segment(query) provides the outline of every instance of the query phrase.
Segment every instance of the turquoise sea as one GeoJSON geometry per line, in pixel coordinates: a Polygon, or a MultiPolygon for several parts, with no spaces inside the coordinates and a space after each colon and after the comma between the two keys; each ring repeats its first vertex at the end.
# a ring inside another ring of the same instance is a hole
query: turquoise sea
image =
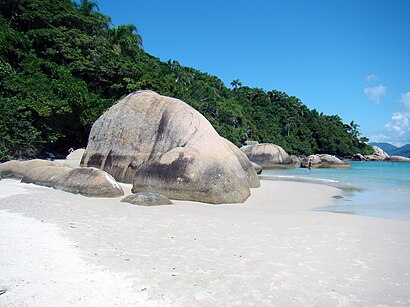
{"type": "Polygon", "coordinates": [[[296,181],[304,181],[330,185],[341,188],[343,191],[341,199],[337,200],[335,205],[328,207],[314,209],[342,213],[387,218],[410,220],[410,163],[378,162],[351,162],[352,169],[314,169],[310,170],[302,168],[265,170],[261,175],[268,177],[272,176],[287,180],[296,181]]]}

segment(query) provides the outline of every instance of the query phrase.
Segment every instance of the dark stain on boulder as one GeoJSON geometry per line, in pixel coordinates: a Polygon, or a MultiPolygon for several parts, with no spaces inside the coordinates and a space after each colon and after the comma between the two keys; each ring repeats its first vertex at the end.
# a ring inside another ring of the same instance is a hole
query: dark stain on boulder
{"type": "Polygon", "coordinates": [[[152,150],[148,160],[152,159],[157,150],[156,151],[157,145],[157,144],[161,142],[162,139],[169,121],[169,115],[167,111],[165,110],[164,110],[161,116],[161,118],[158,127],[157,132],[152,150]]]}
{"type": "MultiPolygon", "coordinates": [[[[129,171],[129,166],[126,170],[122,167],[123,161],[124,161],[130,160],[128,156],[121,155],[117,155],[113,154],[112,150],[110,150],[107,156],[106,160],[104,164],[103,170],[107,172],[113,176],[116,180],[121,180],[127,183],[132,183],[133,176],[135,172],[135,168],[134,170],[133,168],[131,172],[127,172],[129,171]],[[125,177],[124,174],[124,170],[125,172],[125,177]]],[[[134,161],[135,167],[137,167],[138,166],[136,161],[134,161]]]]}
{"type": "MultiPolygon", "coordinates": [[[[87,163],[88,168],[89,167],[92,167],[101,168],[103,159],[103,156],[101,154],[95,153],[91,155],[87,163]]],[[[84,163],[82,160],[81,165],[85,164],[84,163]]],[[[85,155],[84,155],[82,159],[84,159],[85,155]]]]}
{"type": "Polygon", "coordinates": [[[112,154],[112,150],[110,150],[107,155],[104,165],[104,169],[111,169],[112,167],[112,159],[113,155],[112,154]]]}
{"type": "Polygon", "coordinates": [[[248,157],[250,160],[256,163],[262,163],[269,161],[269,160],[271,157],[271,155],[269,154],[249,154],[248,157]]]}
{"type": "Polygon", "coordinates": [[[146,176],[155,179],[168,182],[175,182],[179,181],[190,182],[191,178],[187,174],[187,169],[190,164],[196,159],[190,158],[185,157],[181,152],[176,160],[169,164],[162,164],[158,162],[150,161],[142,165],[136,173],[136,177],[144,177],[146,176]]]}

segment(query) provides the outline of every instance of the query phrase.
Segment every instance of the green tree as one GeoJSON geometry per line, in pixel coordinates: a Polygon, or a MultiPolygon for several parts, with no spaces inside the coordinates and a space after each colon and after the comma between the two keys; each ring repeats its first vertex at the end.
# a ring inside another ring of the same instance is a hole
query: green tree
{"type": "Polygon", "coordinates": [[[232,81],[231,84],[231,85],[234,89],[235,90],[239,87],[243,86],[242,85],[242,83],[238,80],[240,79],[236,79],[232,81]]]}
{"type": "Polygon", "coordinates": [[[356,153],[368,153],[372,149],[366,143],[369,139],[360,136],[359,126],[354,122],[345,125],[339,116],[329,116],[307,108],[298,98],[277,90],[266,91],[262,89],[245,86],[238,79],[231,81],[232,91],[219,78],[190,67],[183,66],[176,60],[164,62],[142,50],[142,39],[134,25],[121,25],[113,27],[110,17],[100,13],[96,1],[84,0],[78,3],[68,0],[0,0],[0,160],[22,157],[26,158],[35,156],[45,149],[65,153],[68,147],[86,145],[91,125],[107,108],[131,91],[149,89],[165,95],[181,99],[202,113],[221,135],[239,146],[247,139],[276,143],[292,154],[330,153],[344,156],[356,153]]]}

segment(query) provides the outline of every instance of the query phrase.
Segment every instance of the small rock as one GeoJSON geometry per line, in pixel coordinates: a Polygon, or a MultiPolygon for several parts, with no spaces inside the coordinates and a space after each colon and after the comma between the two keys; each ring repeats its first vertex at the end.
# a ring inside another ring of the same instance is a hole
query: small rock
{"type": "Polygon", "coordinates": [[[136,205],[143,206],[153,206],[164,205],[168,205],[172,204],[172,201],[170,200],[165,196],[161,194],[148,192],[142,192],[138,193],[132,194],[128,196],[121,200],[121,202],[124,202],[136,205]]]}

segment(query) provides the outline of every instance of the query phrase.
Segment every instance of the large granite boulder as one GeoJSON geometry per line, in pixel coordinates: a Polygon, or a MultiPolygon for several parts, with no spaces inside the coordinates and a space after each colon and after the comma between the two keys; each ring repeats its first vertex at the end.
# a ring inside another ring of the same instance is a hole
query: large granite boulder
{"type": "Polygon", "coordinates": [[[119,181],[133,183],[133,192],[157,192],[173,199],[191,200],[212,203],[236,203],[243,202],[250,196],[250,187],[259,185],[253,168],[248,166],[228,142],[219,136],[210,123],[197,111],[180,100],[159,95],[151,91],[139,91],[129,95],[105,112],[94,124],[91,130],[88,144],[80,165],[96,167],[106,171],[119,181]]]}
{"type": "Polygon", "coordinates": [[[389,155],[380,148],[381,147],[376,146],[372,146],[374,150],[374,153],[370,155],[366,155],[365,157],[367,161],[384,161],[389,155]]]}
{"type": "Polygon", "coordinates": [[[318,155],[311,155],[303,159],[301,163],[301,167],[308,168],[310,162],[312,168],[350,168],[351,166],[338,158],[332,155],[325,154],[322,154],[318,155]]]}
{"type": "Polygon", "coordinates": [[[124,194],[123,190],[119,184],[115,180],[112,176],[105,172],[99,169],[89,167],[83,168],[79,167],[72,170],[69,175],[65,181],[61,183],[56,185],[55,188],[68,192],[76,194],[80,194],[85,196],[94,197],[116,197],[123,196],[124,194]]]}
{"type": "Polygon", "coordinates": [[[274,144],[266,143],[261,144],[248,145],[241,147],[241,151],[245,153],[249,160],[263,167],[264,169],[275,168],[293,167],[293,162],[291,158],[280,146],[274,144]]]}
{"type": "Polygon", "coordinates": [[[171,200],[165,196],[161,194],[148,192],[142,192],[138,193],[129,195],[120,201],[123,202],[141,206],[153,206],[168,205],[173,204],[171,200]]]}
{"type": "Polygon", "coordinates": [[[260,187],[260,182],[258,176],[256,175],[262,172],[262,171],[261,167],[255,163],[252,163],[242,151],[236,146],[228,140],[224,138],[222,139],[225,141],[229,148],[236,156],[241,165],[242,169],[245,171],[249,184],[251,188],[256,188],[260,187]]]}
{"type": "Polygon", "coordinates": [[[66,181],[70,174],[73,169],[69,167],[63,166],[44,166],[40,167],[30,170],[21,180],[21,182],[26,183],[30,183],[43,186],[56,188],[54,187],[61,185],[66,181]]]}
{"type": "Polygon", "coordinates": [[[120,185],[116,182],[114,178],[104,171],[94,168],[72,168],[64,166],[44,166],[32,169],[22,178],[21,182],[26,183],[31,183],[43,186],[50,187],[72,193],[92,197],[117,197],[125,195],[120,185]]]}
{"type": "Polygon", "coordinates": [[[251,164],[253,167],[255,171],[258,175],[262,173],[263,169],[263,167],[256,163],[252,162],[251,163],[251,164]]]}
{"type": "Polygon", "coordinates": [[[5,178],[22,179],[26,174],[26,173],[35,168],[45,166],[52,166],[54,165],[52,161],[36,159],[33,160],[21,161],[16,160],[8,161],[4,163],[0,164],[0,177],[5,178]]]}

